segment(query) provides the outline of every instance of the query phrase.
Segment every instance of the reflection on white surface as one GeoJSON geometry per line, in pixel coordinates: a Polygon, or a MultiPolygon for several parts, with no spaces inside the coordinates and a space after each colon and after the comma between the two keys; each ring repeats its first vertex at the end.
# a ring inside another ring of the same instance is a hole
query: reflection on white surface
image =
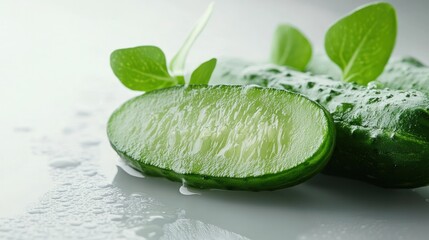
{"type": "MultiPolygon", "coordinates": [[[[183,40],[171,39],[184,36],[210,1],[104,1],[102,8],[98,1],[42,1],[3,0],[0,9],[0,100],[0,165],[0,239],[286,239],[427,239],[427,227],[429,223],[429,187],[412,190],[386,190],[355,181],[320,175],[300,186],[273,192],[245,192],[181,189],[199,193],[189,196],[180,193],[181,183],[171,182],[162,178],[145,177],[123,165],[116,169],[118,158],[106,139],[105,124],[111,112],[124,101],[136,94],[124,89],[111,73],[108,61],[110,51],[116,48],[145,44],[160,44],[170,57],[183,40]]],[[[320,47],[324,29],[336,18],[362,2],[326,1],[315,1],[219,1],[210,24],[191,53],[194,62],[222,54],[261,59],[268,55],[270,37],[275,25],[280,22],[289,21],[301,26],[320,47]],[[312,19],[305,13],[312,12],[312,19]]],[[[414,30],[424,29],[427,19],[423,1],[416,5],[395,1],[399,11],[400,36],[397,51],[423,57],[427,44],[428,33],[414,30]],[[415,21],[418,16],[426,21],[415,21]]]]}
{"type": "Polygon", "coordinates": [[[239,235],[225,230],[210,224],[206,224],[200,221],[185,219],[180,219],[173,223],[165,225],[163,229],[164,229],[165,233],[161,238],[163,240],[174,240],[178,239],[178,236],[182,236],[180,238],[184,240],[204,239],[207,240],[216,240],[220,239],[225,240],[248,240],[248,238],[239,235]]]}
{"type": "Polygon", "coordinates": [[[5,139],[4,144],[2,141],[3,149],[0,155],[0,204],[0,217],[9,217],[24,213],[26,206],[31,203],[36,201],[41,196],[51,187],[52,183],[45,157],[34,153],[30,139],[35,137],[30,128],[26,128],[25,132],[21,127],[19,130],[10,125],[0,124],[0,128],[1,138],[5,139]]]}

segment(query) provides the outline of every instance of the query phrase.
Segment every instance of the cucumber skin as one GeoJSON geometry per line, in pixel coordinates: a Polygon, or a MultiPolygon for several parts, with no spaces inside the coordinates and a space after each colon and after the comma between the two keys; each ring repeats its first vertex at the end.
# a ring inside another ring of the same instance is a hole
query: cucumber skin
{"type": "Polygon", "coordinates": [[[252,65],[245,62],[240,63],[235,60],[231,62],[220,62],[214,76],[216,84],[254,84],[265,87],[285,89],[302,94],[318,102],[330,111],[334,119],[337,132],[337,143],[331,159],[324,171],[328,174],[358,179],[383,187],[394,188],[411,188],[429,185],[429,99],[425,94],[415,91],[406,91],[383,89],[372,89],[319,76],[297,72],[283,67],[272,65],[252,65]]]}
{"type": "Polygon", "coordinates": [[[393,61],[387,65],[383,73],[377,80],[385,87],[393,89],[408,90],[412,89],[421,91],[429,94],[429,68],[422,63],[418,60],[414,58],[410,57],[405,57],[400,59],[393,61]]]}
{"type": "Polygon", "coordinates": [[[218,189],[233,190],[256,191],[271,191],[293,186],[303,182],[309,179],[316,174],[320,172],[328,161],[332,153],[332,149],[326,158],[319,160],[325,163],[318,166],[318,168],[312,168],[312,171],[309,171],[308,164],[301,164],[293,169],[283,173],[274,174],[257,177],[240,178],[218,177],[194,174],[183,174],[177,173],[171,170],[164,169],[151,165],[142,163],[141,161],[131,158],[125,153],[116,149],[114,145],[111,144],[114,149],[125,162],[133,168],[148,176],[163,177],[175,182],[181,182],[187,186],[202,189],[218,189]],[[285,176],[300,176],[300,178],[295,181],[284,182],[285,176]],[[301,173],[308,173],[304,175],[301,173]]]}
{"type": "MultiPolygon", "coordinates": [[[[145,96],[149,96],[158,92],[171,90],[175,88],[182,88],[180,87],[170,87],[172,88],[161,89],[149,92],[129,100],[116,110],[111,116],[108,122],[107,132],[111,146],[124,161],[130,166],[148,176],[163,177],[176,182],[181,182],[187,186],[203,189],[219,189],[234,190],[257,191],[276,190],[296,185],[305,181],[312,177],[323,169],[329,161],[334,149],[335,140],[336,134],[333,120],[328,111],[317,103],[312,102],[322,108],[328,120],[328,131],[325,141],[315,154],[317,156],[325,156],[315,161],[315,159],[309,160],[283,172],[274,174],[270,174],[254,177],[237,178],[225,177],[217,177],[190,173],[188,174],[177,173],[172,170],[160,168],[154,165],[146,164],[141,160],[135,159],[131,157],[126,153],[117,148],[113,143],[109,129],[110,123],[115,116],[127,102],[132,101],[137,98],[145,96]]],[[[193,85],[186,88],[193,88],[206,87],[200,85],[193,85]]],[[[240,86],[214,86],[218,88],[235,87],[240,86]]],[[[298,96],[305,98],[305,96],[298,96]]]]}
{"type": "MultiPolygon", "coordinates": [[[[429,67],[425,66],[422,62],[412,57],[403,57],[389,62],[386,66],[383,72],[376,80],[380,83],[382,87],[387,88],[401,90],[417,90],[429,94],[429,67]]],[[[317,75],[325,75],[333,78],[337,80],[341,80],[341,71],[327,56],[320,54],[316,54],[307,67],[307,71],[317,75]]]]}

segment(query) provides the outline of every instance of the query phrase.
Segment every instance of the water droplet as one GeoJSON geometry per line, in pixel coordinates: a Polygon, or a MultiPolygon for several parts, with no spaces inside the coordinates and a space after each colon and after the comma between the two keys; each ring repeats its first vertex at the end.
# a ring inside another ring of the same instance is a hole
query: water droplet
{"type": "Polygon", "coordinates": [[[100,214],[104,213],[104,210],[100,209],[94,209],[92,212],[95,214],[100,214]]]}
{"type": "Polygon", "coordinates": [[[74,168],[80,165],[80,162],[75,160],[69,159],[63,159],[59,158],[61,159],[57,159],[50,163],[49,165],[54,168],[60,168],[58,169],[65,168],[74,168]]]}
{"type": "Polygon", "coordinates": [[[40,209],[32,209],[27,212],[30,214],[41,214],[46,212],[40,209]]]}
{"type": "Polygon", "coordinates": [[[76,114],[77,116],[82,117],[86,117],[91,116],[91,112],[87,111],[79,110],[81,111],[77,111],[76,114]]]}
{"type": "Polygon", "coordinates": [[[367,88],[368,89],[377,89],[381,87],[381,83],[380,83],[376,81],[372,81],[368,83],[367,88]]]}
{"type": "Polygon", "coordinates": [[[68,223],[73,226],[78,226],[82,225],[82,222],[78,220],[73,220],[68,223]]]}
{"type": "Polygon", "coordinates": [[[68,213],[64,211],[62,212],[60,212],[55,215],[62,218],[64,217],[67,217],[68,215],[68,213]]]}
{"type": "Polygon", "coordinates": [[[104,197],[105,197],[113,195],[113,193],[111,192],[105,192],[100,195],[104,197]]]}
{"type": "Polygon", "coordinates": [[[124,206],[124,204],[118,203],[117,204],[113,204],[114,207],[117,208],[123,208],[124,206]]]}
{"type": "Polygon", "coordinates": [[[60,205],[63,206],[65,208],[67,208],[71,206],[70,202],[65,202],[60,205]]]}
{"type": "Polygon", "coordinates": [[[87,176],[91,177],[96,175],[98,173],[95,171],[87,171],[83,173],[86,177],[87,176]]]}
{"type": "Polygon", "coordinates": [[[137,229],[135,232],[136,235],[139,236],[143,237],[147,239],[155,239],[156,237],[160,238],[159,237],[162,233],[162,229],[158,226],[154,225],[150,225],[142,228],[137,229]]]}
{"type": "Polygon", "coordinates": [[[111,214],[110,216],[110,220],[113,221],[121,221],[125,219],[125,217],[121,215],[111,214]]]}
{"type": "Polygon", "coordinates": [[[56,191],[61,193],[69,191],[68,190],[68,189],[63,187],[61,188],[56,189],[56,191]]]}
{"type": "Polygon", "coordinates": [[[107,188],[112,187],[112,185],[108,183],[103,183],[97,186],[100,188],[107,188]]]}
{"type": "Polygon", "coordinates": [[[55,210],[56,212],[61,213],[62,212],[66,212],[67,210],[67,208],[63,207],[57,207],[55,210]]]}
{"type": "Polygon", "coordinates": [[[16,132],[25,133],[31,132],[33,130],[29,127],[18,127],[14,128],[15,133],[16,132]]]}
{"type": "Polygon", "coordinates": [[[84,227],[88,229],[93,229],[97,227],[97,224],[90,222],[91,223],[87,223],[83,224],[84,227]]]}
{"type": "Polygon", "coordinates": [[[118,202],[114,199],[107,199],[106,201],[105,199],[105,203],[110,204],[112,204],[118,202]]]}
{"type": "Polygon", "coordinates": [[[161,220],[165,219],[164,216],[158,215],[151,215],[150,217],[149,215],[148,222],[159,222],[161,220]]]}
{"type": "Polygon", "coordinates": [[[100,144],[100,141],[83,141],[85,142],[81,142],[81,146],[85,148],[92,147],[96,146],[100,144]]]}
{"type": "Polygon", "coordinates": [[[201,193],[195,192],[190,190],[188,187],[183,184],[179,189],[179,192],[183,195],[187,196],[194,195],[201,195],[201,193]]]}
{"type": "Polygon", "coordinates": [[[251,89],[256,88],[260,88],[260,86],[255,84],[248,84],[250,85],[245,85],[243,88],[242,94],[247,94],[247,92],[251,89]]]}
{"type": "Polygon", "coordinates": [[[141,178],[145,178],[145,176],[140,172],[134,169],[127,164],[124,160],[120,159],[118,159],[117,166],[127,173],[128,174],[135,177],[141,178]]]}
{"type": "Polygon", "coordinates": [[[134,193],[129,196],[136,198],[142,197],[142,195],[137,193],[134,193]]]}
{"type": "Polygon", "coordinates": [[[101,200],[104,198],[101,196],[95,196],[90,199],[97,200],[101,200]]]}

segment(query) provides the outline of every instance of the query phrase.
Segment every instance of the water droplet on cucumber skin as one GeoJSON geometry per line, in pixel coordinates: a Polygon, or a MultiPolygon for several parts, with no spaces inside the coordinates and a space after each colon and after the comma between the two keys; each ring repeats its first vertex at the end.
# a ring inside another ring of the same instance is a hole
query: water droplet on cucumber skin
{"type": "Polygon", "coordinates": [[[372,81],[368,83],[367,88],[368,89],[378,89],[383,87],[381,83],[377,81],[372,81]]]}
{"type": "Polygon", "coordinates": [[[248,84],[250,85],[245,85],[243,88],[243,89],[242,93],[245,94],[251,89],[255,88],[259,88],[261,87],[255,84],[248,84]]]}

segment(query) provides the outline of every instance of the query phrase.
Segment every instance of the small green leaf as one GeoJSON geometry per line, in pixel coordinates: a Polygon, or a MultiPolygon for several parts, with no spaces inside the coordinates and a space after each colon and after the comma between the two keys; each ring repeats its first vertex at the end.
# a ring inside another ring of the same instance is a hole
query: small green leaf
{"type": "Polygon", "coordinates": [[[197,68],[194,70],[191,76],[190,83],[188,84],[195,85],[199,84],[204,85],[208,85],[209,81],[214,70],[217,62],[216,58],[213,58],[203,63],[197,68]]]}
{"type": "Polygon", "coordinates": [[[362,7],[336,22],[327,32],[325,38],[325,48],[328,55],[342,70],[343,80],[349,82],[355,82],[362,85],[366,85],[367,83],[376,79],[382,72],[394,48],[397,30],[397,23],[395,10],[389,3],[375,3],[362,7]]]}
{"type": "Polygon", "coordinates": [[[141,46],[138,47],[114,50],[111,55],[110,60],[111,67],[114,73],[125,86],[133,90],[146,91],[146,92],[162,88],[173,86],[178,84],[178,79],[174,78],[168,73],[165,55],[160,48],[153,46],[141,46]]]}
{"type": "Polygon", "coordinates": [[[214,3],[211,3],[208,7],[203,15],[198,21],[189,35],[182,46],[173,58],[170,63],[169,68],[173,75],[182,76],[186,73],[184,71],[185,67],[185,61],[190,49],[194,43],[197,38],[200,34],[206,25],[210,17],[213,10],[214,3]]]}
{"type": "Polygon", "coordinates": [[[278,26],[275,32],[274,37],[272,50],[271,57],[271,62],[275,64],[280,65],[291,67],[298,70],[303,71],[311,58],[312,52],[312,48],[310,43],[308,39],[296,28],[287,24],[283,24],[278,26]]]}

